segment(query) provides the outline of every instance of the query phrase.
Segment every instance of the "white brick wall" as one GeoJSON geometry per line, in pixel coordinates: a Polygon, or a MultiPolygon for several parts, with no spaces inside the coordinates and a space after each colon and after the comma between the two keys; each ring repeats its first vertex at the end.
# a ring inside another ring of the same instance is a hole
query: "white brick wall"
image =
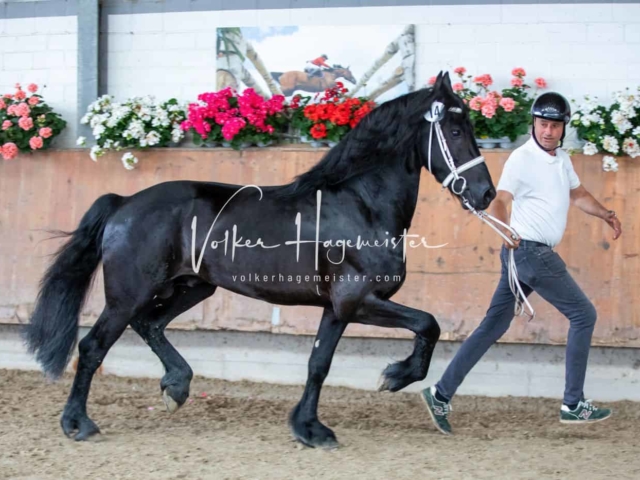
{"type": "MultiPolygon", "coordinates": [[[[107,85],[110,93],[120,99],[135,95],[154,94],[160,99],[176,97],[182,100],[194,100],[198,93],[215,88],[215,47],[217,27],[237,26],[417,24],[417,82],[420,86],[440,70],[464,65],[472,74],[491,73],[498,89],[507,85],[512,67],[521,66],[528,71],[530,79],[541,76],[547,79],[551,88],[559,90],[571,98],[579,98],[587,92],[607,99],[612,89],[640,86],[640,4],[601,4],[524,5],[368,7],[353,8],[159,13],[109,16],[107,33],[108,57],[107,85]]],[[[77,23],[75,17],[51,17],[47,18],[0,19],[0,91],[10,91],[15,82],[45,84],[44,97],[70,122],[63,144],[74,145],[76,116],[77,23]]]]}
{"type": "Polygon", "coordinates": [[[75,142],[76,133],[77,49],[77,24],[76,17],[48,17],[36,18],[0,19],[0,93],[13,93],[15,83],[20,83],[25,87],[30,83],[37,83],[40,88],[39,92],[53,109],[62,115],[68,124],[64,132],[56,141],[55,146],[60,147],[72,146],[75,142]]]}
{"type": "Polygon", "coordinates": [[[538,76],[546,78],[552,88],[560,90],[569,97],[579,98],[587,92],[607,99],[611,90],[623,86],[636,87],[640,82],[640,4],[601,4],[524,5],[486,5],[378,7],[244,11],[190,12],[162,14],[110,15],[109,20],[109,64],[108,83],[110,92],[118,97],[149,92],[164,97],[193,95],[182,100],[193,100],[200,88],[215,89],[215,28],[226,26],[417,24],[417,79],[420,86],[440,70],[463,65],[473,74],[491,73],[499,89],[507,85],[512,67],[521,66],[528,70],[530,80],[538,76]]]}

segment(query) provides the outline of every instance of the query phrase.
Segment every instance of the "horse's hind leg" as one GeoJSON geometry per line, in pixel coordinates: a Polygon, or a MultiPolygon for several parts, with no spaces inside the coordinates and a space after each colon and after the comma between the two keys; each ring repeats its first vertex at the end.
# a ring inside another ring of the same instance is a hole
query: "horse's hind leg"
{"type": "Polygon", "coordinates": [[[216,289],[215,285],[202,283],[192,287],[186,286],[176,286],[171,297],[164,299],[158,298],[153,301],[151,308],[131,321],[131,326],[151,348],[161,361],[165,369],[165,374],[161,381],[161,389],[166,407],[169,412],[173,413],[184,404],[189,395],[190,382],[193,376],[192,370],[185,360],[167,339],[164,332],[165,327],[180,314],[185,312],[213,294],[216,289]]]}
{"type": "Polygon", "coordinates": [[[368,296],[359,308],[353,322],[392,328],[405,328],[413,331],[416,335],[414,342],[414,349],[410,356],[404,360],[391,364],[383,371],[379,391],[398,391],[410,384],[424,379],[427,375],[434,349],[440,335],[440,328],[434,317],[429,313],[401,305],[388,300],[382,300],[373,296],[368,296]]]}
{"type": "Polygon", "coordinates": [[[333,311],[325,308],[309,361],[308,372],[308,378],[302,398],[290,414],[289,424],[295,438],[307,446],[316,447],[333,448],[339,445],[333,432],[318,420],[317,410],[320,393],[324,381],[329,371],[335,349],[345,329],[347,324],[337,319],[333,311]]]}
{"type": "Polygon", "coordinates": [[[85,440],[93,434],[99,433],[99,428],[88,416],[86,410],[87,400],[93,376],[95,372],[101,364],[110,348],[114,344],[124,331],[130,319],[128,312],[120,312],[107,306],[102,313],[96,323],[90,331],[79,343],[79,360],[72,388],[61,418],[61,426],[65,434],[69,437],[76,430],[75,440],[85,440]]]}

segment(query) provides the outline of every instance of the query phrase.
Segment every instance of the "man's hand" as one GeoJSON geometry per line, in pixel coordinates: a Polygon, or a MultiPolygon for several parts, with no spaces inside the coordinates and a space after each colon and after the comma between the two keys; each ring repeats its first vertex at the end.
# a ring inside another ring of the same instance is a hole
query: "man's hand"
{"type": "Polygon", "coordinates": [[[622,231],[621,227],[621,223],[613,211],[609,211],[604,219],[607,224],[614,230],[613,241],[620,237],[622,231]]]}
{"type": "Polygon", "coordinates": [[[509,241],[503,239],[504,246],[508,249],[516,249],[519,247],[521,239],[513,234],[508,230],[506,229],[502,229],[503,233],[509,238],[512,243],[507,242],[509,241]],[[515,239],[512,237],[516,237],[515,239]]]}

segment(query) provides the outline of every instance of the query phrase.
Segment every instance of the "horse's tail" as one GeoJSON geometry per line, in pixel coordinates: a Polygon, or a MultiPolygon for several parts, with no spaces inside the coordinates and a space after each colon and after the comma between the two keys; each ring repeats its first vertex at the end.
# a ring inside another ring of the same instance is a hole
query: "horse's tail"
{"type": "Polygon", "coordinates": [[[279,82],[280,77],[283,75],[283,72],[270,72],[273,79],[277,82],[279,82]]]}
{"type": "Polygon", "coordinates": [[[25,325],[24,338],[30,353],[36,354],[36,358],[48,376],[55,379],[62,375],[70,358],[77,339],[79,314],[91,285],[96,270],[102,257],[102,239],[106,223],[122,203],[123,197],[115,194],[106,194],[97,199],[83,217],[77,229],[72,232],[56,232],[58,236],[68,236],[72,237],[54,255],[55,261],[48,269],[41,281],[35,309],[29,323],[25,325]]]}

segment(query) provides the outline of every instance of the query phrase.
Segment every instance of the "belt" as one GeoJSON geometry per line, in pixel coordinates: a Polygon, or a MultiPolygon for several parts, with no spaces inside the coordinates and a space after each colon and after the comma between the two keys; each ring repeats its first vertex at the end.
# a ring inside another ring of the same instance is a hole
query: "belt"
{"type": "Polygon", "coordinates": [[[550,246],[544,243],[536,241],[530,240],[521,239],[519,247],[522,248],[522,247],[527,248],[544,247],[551,248],[550,246]]]}

